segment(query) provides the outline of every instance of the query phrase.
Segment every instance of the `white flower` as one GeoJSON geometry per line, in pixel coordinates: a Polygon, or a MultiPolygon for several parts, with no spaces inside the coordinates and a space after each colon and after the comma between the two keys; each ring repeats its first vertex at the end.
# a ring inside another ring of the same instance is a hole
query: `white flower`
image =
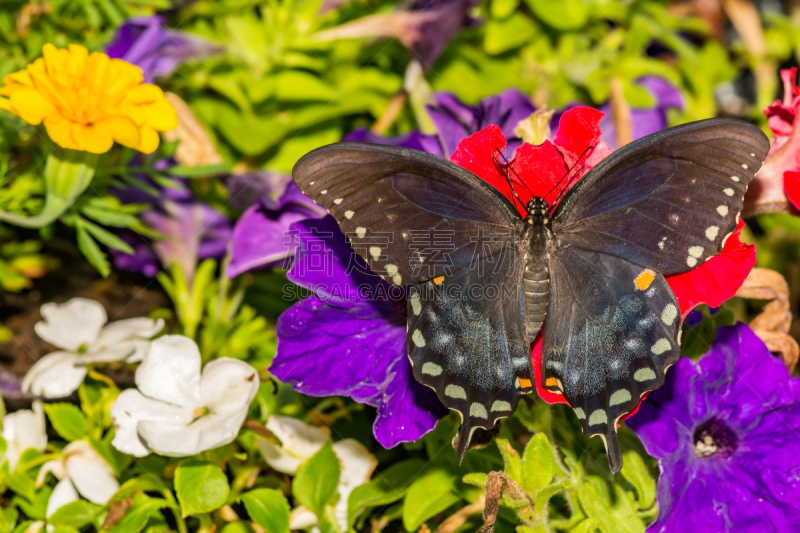
{"type": "MultiPolygon", "coordinates": [[[[294,475],[301,464],[315,454],[325,443],[330,441],[328,434],[319,428],[311,426],[291,417],[273,415],[268,418],[266,426],[283,444],[278,446],[264,439],[259,439],[258,443],[261,452],[267,462],[273,469],[288,474],[294,475]]],[[[375,457],[369,453],[363,445],[354,439],[345,439],[332,444],[333,450],[340,461],[341,473],[337,490],[339,497],[334,509],[339,531],[348,531],[348,498],[354,489],[368,481],[377,464],[375,457]]],[[[290,529],[310,529],[318,531],[316,515],[302,505],[292,510],[290,517],[290,529]]]]}
{"type": "Polygon", "coordinates": [[[87,373],[89,364],[120,361],[131,362],[141,361],[149,344],[148,339],[163,329],[164,323],[162,319],[139,318],[123,320],[106,325],[107,316],[104,308],[96,301],[80,298],[74,298],[63,304],[48,303],[41,307],[41,314],[44,320],[36,324],[34,328],[40,338],[61,349],[43,357],[34,364],[22,381],[22,390],[49,398],[64,397],[77,390],[87,373]]]}
{"type": "Polygon", "coordinates": [[[48,473],[52,473],[59,481],[52,493],[48,502],[46,513],[48,519],[59,508],[78,499],[79,495],[92,502],[101,505],[105,505],[118,489],[119,485],[111,467],[91,446],[87,441],[79,440],[68,444],[64,449],[60,458],[46,463],[42,467],[37,478],[37,487],[42,486],[48,473]]]}
{"type": "Polygon", "coordinates": [[[181,335],[168,335],[152,342],[146,358],[136,371],[135,379],[139,390],[129,389],[120,394],[111,409],[111,416],[116,428],[116,435],[112,443],[119,451],[140,457],[153,452],[174,457],[191,455],[226,444],[234,440],[246,417],[249,405],[257,393],[260,381],[256,369],[237,359],[221,358],[208,363],[201,374],[201,355],[194,341],[181,335]]]}
{"type": "Polygon", "coordinates": [[[32,448],[44,452],[47,442],[44,412],[40,401],[34,401],[32,410],[22,410],[6,415],[3,419],[3,425],[2,434],[7,446],[5,457],[8,461],[11,473],[15,470],[21,455],[25,450],[32,448]]]}

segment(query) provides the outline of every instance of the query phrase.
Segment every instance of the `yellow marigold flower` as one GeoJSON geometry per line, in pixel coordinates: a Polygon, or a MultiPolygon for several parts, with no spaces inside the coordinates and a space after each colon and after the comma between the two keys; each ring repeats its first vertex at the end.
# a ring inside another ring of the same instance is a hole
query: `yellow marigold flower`
{"type": "Polygon", "coordinates": [[[56,143],[65,148],[103,154],[110,149],[114,141],[145,153],[152,153],[159,145],[158,131],[172,131],[178,124],[176,112],[159,87],[143,83],[142,69],[119,59],[111,59],[105,54],[97,52],[90,54],[84,46],[70,45],[68,49],[58,49],[47,43],[43,48],[43,58],[37,59],[25,69],[5,76],[0,91],[0,108],[13,112],[27,122],[36,125],[43,122],[49,136],[56,143]]]}

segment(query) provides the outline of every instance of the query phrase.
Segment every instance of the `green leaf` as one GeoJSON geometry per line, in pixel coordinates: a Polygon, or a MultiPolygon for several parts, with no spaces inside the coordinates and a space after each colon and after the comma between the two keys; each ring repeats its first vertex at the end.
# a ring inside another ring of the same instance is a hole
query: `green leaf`
{"type": "Polygon", "coordinates": [[[521,459],[518,453],[505,438],[496,438],[495,442],[504,460],[504,471],[509,477],[522,486],[522,470],[521,459]]]}
{"type": "Polygon", "coordinates": [[[223,162],[215,164],[190,166],[177,165],[169,168],[169,172],[171,175],[189,178],[213,176],[229,172],[231,168],[230,164],[223,162]]]}
{"type": "Polygon", "coordinates": [[[290,509],[287,500],[280,491],[273,489],[255,489],[241,495],[241,499],[246,509],[252,520],[263,528],[271,533],[289,533],[289,517],[290,509]]]}
{"type": "Polygon", "coordinates": [[[78,225],[84,228],[98,241],[111,248],[130,254],[134,253],[133,248],[127,243],[109,231],[87,220],[78,218],[76,221],[78,225]]]}
{"type": "Polygon", "coordinates": [[[637,490],[639,509],[647,509],[655,504],[657,469],[654,463],[648,464],[648,460],[653,461],[648,456],[641,443],[631,430],[624,426],[618,431],[623,450],[623,466],[621,472],[622,476],[637,490]],[[651,468],[655,476],[651,474],[651,468]]]}
{"type": "MultiPolygon", "coordinates": [[[[611,494],[603,494],[598,491],[591,480],[583,481],[578,487],[577,494],[581,506],[588,517],[596,519],[599,524],[599,529],[604,533],[644,533],[645,527],[642,521],[637,514],[633,505],[623,489],[618,485],[610,484],[611,494]]],[[[598,477],[593,480],[599,484],[608,482],[598,477]]]]}
{"type": "Polygon", "coordinates": [[[109,533],[137,533],[143,529],[147,524],[150,518],[159,514],[161,509],[170,505],[166,500],[150,498],[143,495],[138,495],[134,500],[134,507],[127,512],[109,531],[109,533]]]}
{"type": "Polygon", "coordinates": [[[404,496],[413,480],[420,474],[425,467],[425,461],[418,459],[410,459],[395,464],[383,471],[374,479],[354,489],[348,500],[349,518],[349,524],[352,525],[355,519],[362,510],[374,507],[385,506],[398,500],[404,496]]]}
{"type": "Polygon", "coordinates": [[[539,19],[555,29],[562,30],[573,30],[581,28],[588,22],[590,11],[590,2],[587,0],[527,0],[527,2],[533,12],[539,19]]]}
{"type": "Polygon", "coordinates": [[[79,249],[87,259],[98,271],[103,277],[107,277],[110,273],[110,266],[105,255],[83,226],[77,226],[77,241],[79,249]]]}
{"type": "Polygon", "coordinates": [[[83,438],[86,433],[86,420],[83,414],[77,406],[67,403],[53,403],[51,404],[44,404],[44,409],[53,427],[58,434],[67,441],[71,442],[83,438]]]}
{"type": "Polygon", "coordinates": [[[402,517],[404,526],[407,531],[415,531],[427,520],[458,502],[461,498],[453,492],[457,485],[458,479],[453,473],[441,468],[433,468],[426,471],[414,480],[409,488],[403,503],[402,517]]]}
{"type": "Polygon", "coordinates": [[[535,34],[536,28],[531,19],[522,13],[516,12],[506,19],[500,20],[491,20],[487,22],[486,32],[484,42],[484,47],[487,53],[494,55],[503,53],[523,45],[529,42],[535,34]]]}
{"type": "Polygon", "coordinates": [[[485,488],[488,481],[488,476],[486,473],[479,472],[475,473],[466,474],[461,480],[465,483],[485,488]]]}
{"type": "Polygon", "coordinates": [[[592,518],[587,518],[579,523],[575,528],[570,531],[573,533],[591,533],[599,527],[599,523],[596,519],[592,518]]]}
{"type": "Polygon", "coordinates": [[[534,495],[540,490],[549,485],[553,477],[555,469],[555,463],[551,446],[547,437],[544,433],[537,433],[528,443],[525,449],[522,462],[522,486],[530,495],[534,495]]]}
{"type": "Polygon", "coordinates": [[[91,523],[97,515],[101,507],[85,500],[78,500],[69,503],[57,509],[53,515],[48,520],[49,524],[70,526],[80,528],[91,523]]]}
{"type": "Polygon", "coordinates": [[[299,502],[309,508],[319,519],[323,518],[324,509],[336,493],[336,489],[340,478],[340,463],[330,443],[326,443],[321,449],[304,463],[299,469],[292,485],[292,491],[299,502]]]}
{"type": "Polygon", "coordinates": [[[129,227],[138,223],[138,219],[131,214],[119,212],[111,205],[88,204],[81,207],[81,213],[87,217],[103,225],[115,227],[129,227]]]}
{"type": "Polygon", "coordinates": [[[208,462],[184,461],[177,468],[175,474],[175,488],[180,503],[183,516],[205,513],[215,510],[225,504],[230,490],[227,478],[221,469],[217,466],[208,462]]]}

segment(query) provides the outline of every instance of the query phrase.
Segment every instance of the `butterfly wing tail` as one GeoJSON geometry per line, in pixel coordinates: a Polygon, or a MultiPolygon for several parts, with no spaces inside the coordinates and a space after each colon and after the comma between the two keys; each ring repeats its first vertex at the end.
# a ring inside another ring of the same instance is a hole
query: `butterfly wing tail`
{"type": "Polygon", "coordinates": [[[606,434],[602,436],[605,445],[609,466],[612,473],[616,475],[620,472],[623,465],[620,446],[615,424],[609,424],[606,434]]]}

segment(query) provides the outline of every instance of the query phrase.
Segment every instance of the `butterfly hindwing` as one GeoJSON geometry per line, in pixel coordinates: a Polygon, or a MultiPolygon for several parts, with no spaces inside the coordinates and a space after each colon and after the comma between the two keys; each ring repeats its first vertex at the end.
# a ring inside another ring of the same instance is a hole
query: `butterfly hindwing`
{"type": "Polygon", "coordinates": [[[592,170],[567,193],[555,212],[553,223],[556,246],[572,245],[615,255],[666,275],[688,271],[720,252],[727,236],[735,229],[747,187],[760,167],[769,149],[768,138],[757,128],[741,121],[726,119],[708,119],[669,129],[641,139],[617,151],[592,170]]]}
{"type": "Polygon", "coordinates": [[[339,143],[314,150],[298,161],[293,171],[293,178],[302,191],[331,213],[350,240],[356,252],[364,258],[372,269],[389,282],[401,285],[421,282],[440,276],[453,276],[487,250],[496,251],[497,246],[481,240],[481,236],[507,233],[519,220],[519,214],[509,202],[477,176],[446,160],[418,151],[398,147],[359,143],[339,143]]]}
{"type": "MultiPolygon", "coordinates": [[[[530,340],[526,336],[520,289],[522,278],[522,253],[515,253],[478,262],[458,276],[440,278],[409,287],[407,345],[415,376],[418,381],[434,389],[445,406],[461,413],[462,423],[456,442],[459,458],[463,457],[474,431],[479,428],[491,430],[499,419],[510,416],[515,410],[521,394],[532,392],[533,382],[530,340]]],[[[510,235],[509,246],[519,249],[524,243],[510,235]]]]}
{"type": "Polygon", "coordinates": [[[618,472],[622,464],[621,455],[616,433],[616,423],[619,418],[635,409],[644,393],[658,388],[663,382],[667,368],[676,362],[681,354],[677,336],[680,329],[680,313],[677,302],[663,276],[613,256],[569,247],[562,250],[551,262],[550,313],[544,335],[542,366],[543,385],[553,392],[562,393],[579,418],[585,436],[600,435],[604,438],[612,471],[618,472]]]}

